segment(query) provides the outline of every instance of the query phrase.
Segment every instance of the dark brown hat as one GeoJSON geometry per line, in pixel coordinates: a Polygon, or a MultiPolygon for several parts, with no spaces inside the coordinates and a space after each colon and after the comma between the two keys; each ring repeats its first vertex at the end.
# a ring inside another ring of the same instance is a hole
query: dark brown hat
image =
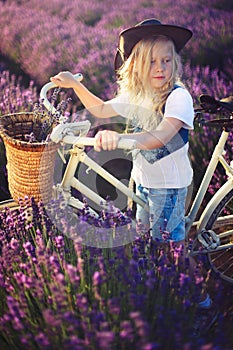
{"type": "Polygon", "coordinates": [[[147,38],[160,35],[166,36],[172,39],[175,45],[176,51],[179,52],[185,45],[192,36],[192,31],[183,27],[173,25],[169,25],[163,24],[159,21],[153,18],[151,19],[147,19],[137,24],[133,27],[131,27],[122,31],[119,36],[119,43],[116,55],[115,56],[115,63],[114,61],[115,70],[118,70],[124,62],[129,56],[132,51],[133,47],[141,40],[147,38]]]}

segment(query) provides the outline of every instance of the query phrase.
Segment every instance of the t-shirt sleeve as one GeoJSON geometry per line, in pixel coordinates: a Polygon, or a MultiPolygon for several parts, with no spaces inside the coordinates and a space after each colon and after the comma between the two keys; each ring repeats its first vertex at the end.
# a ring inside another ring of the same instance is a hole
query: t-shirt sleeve
{"type": "Polygon", "coordinates": [[[118,96],[106,102],[106,103],[111,104],[111,106],[117,114],[125,118],[128,118],[130,107],[128,100],[128,97],[125,95],[118,95],[118,96]]]}
{"type": "Polygon", "coordinates": [[[193,102],[192,98],[190,94],[186,89],[182,88],[176,88],[168,97],[165,106],[164,117],[170,118],[168,117],[171,117],[176,118],[184,122],[184,128],[191,129],[193,129],[194,113],[193,102]]]}

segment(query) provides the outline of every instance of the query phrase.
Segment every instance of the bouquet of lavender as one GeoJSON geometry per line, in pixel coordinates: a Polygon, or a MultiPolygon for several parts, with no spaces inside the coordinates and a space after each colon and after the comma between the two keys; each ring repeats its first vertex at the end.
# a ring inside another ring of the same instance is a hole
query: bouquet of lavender
{"type": "Polygon", "coordinates": [[[57,88],[53,92],[50,97],[52,107],[56,105],[56,113],[52,115],[51,111],[46,110],[41,99],[38,102],[38,94],[34,85],[33,81],[31,81],[27,89],[23,89],[21,80],[21,76],[17,79],[15,75],[10,75],[8,71],[3,71],[0,76],[0,126],[7,135],[10,132],[9,136],[14,137],[21,141],[32,143],[45,142],[49,141],[49,137],[54,126],[56,126],[59,122],[62,115],[63,122],[69,119],[70,113],[68,110],[71,98],[66,96],[64,92],[57,88]],[[19,134],[16,134],[16,128],[20,119],[23,119],[24,125],[21,129],[19,134]],[[33,122],[27,124],[27,118],[28,119],[33,122]]]}
{"type": "MultiPolygon", "coordinates": [[[[69,112],[65,113],[65,112],[71,99],[70,97],[65,100],[66,101],[62,100],[56,107],[56,112],[57,113],[53,114],[49,111],[45,110],[42,99],[39,103],[35,103],[33,107],[33,113],[35,117],[35,122],[41,125],[39,132],[35,133],[33,129],[30,134],[25,134],[25,139],[29,142],[45,142],[49,141],[52,130],[56,125],[58,125],[62,117],[63,122],[68,121],[69,112]]],[[[51,97],[52,105],[54,105],[58,98],[60,92],[60,88],[56,88],[53,93],[51,97]]]]}

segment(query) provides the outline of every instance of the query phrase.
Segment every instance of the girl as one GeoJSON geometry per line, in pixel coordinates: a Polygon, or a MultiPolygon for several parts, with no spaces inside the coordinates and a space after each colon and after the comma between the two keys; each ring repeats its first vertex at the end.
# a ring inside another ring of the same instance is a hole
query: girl
{"type": "MultiPolygon", "coordinates": [[[[188,156],[188,130],[193,128],[194,111],[192,98],[179,79],[180,59],[178,53],[185,45],[192,36],[192,32],[186,28],[170,25],[164,25],[155,19],[148,19],[120,33],[118,49],[115,58],[115,67],[119,89],[116,97],[109,101],[104,102],[92,93],[69,72],[62,72],[50,79],[59,87],[73,88],[75,92],[85,107],[96,117],[107,118],[119,115],[127,117],[128,133],[122,134],[109,130],[99,131],[95,137],[95,150],[112,150],[116,148],[121,137],[136,140],[137,150],[133,152],[133,167],[131,175],[136,185],[136,193],[149,203],[149,213],[138,205],[135,217],[146,230],[150,229],[152,238],[158,241],[171,241],[180,246],[185,244],[185,225],[184,220],[187,189],[191,182],[193,173],[188,156]]],[[[206,293],[202,298],[201,305],[209,309],[212,302],[206,293]]],[[[200,326],[206,329],[207,324],[200,326]]]]}
{"type": "Polygon", "coordinates": [[[178,79],[180,60],[177,53],[191,37],[192,33],[187,29],[175,26],[163,25],[155,19],[150,19],[124,31],[120,34],[119,45],[115,60],[115,67],[118,77],[119,90],[116,99],[105,102],[96,97],[79,82],[75,80],[71,72],[63,72],[50,79],[59,87],[73,88],[84,106],[96,117],[107,118],[120,114],[128,119],[128,129],[132,129],[133,133],[120,134],[107,130],[98,132],[95,137],[95,150],[112,150],[116,148],[120,138],[134,138],[137,143],[137,150],[133,155],[133,167],[131,176],[135,182],[137,194],[149,203],[150,213],[138,206],[136,216],[147,232],[150,227],[152,236],[155,240],[164,241],[164,232],[169,233],[167,238],[182,244],[185,236],[184,217],[187,188],[192,180],[192,170],[188,157],[188,129],[193,129],[193,105],[191,96],[178,79]]]}

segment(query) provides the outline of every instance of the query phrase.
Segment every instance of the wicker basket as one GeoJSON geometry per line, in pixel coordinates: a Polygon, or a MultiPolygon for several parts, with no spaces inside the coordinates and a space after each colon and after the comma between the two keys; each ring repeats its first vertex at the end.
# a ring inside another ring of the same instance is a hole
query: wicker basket
{"type": "Polygon", "coordinates": [[[53,182],[55,157],[58,145],[52,142],[33,142],[24,141],[26,135],[29,135],[32,131],[36,136],[41,132],[42,126],[42,122],[38,120],[33,113],[16,113],[14,114],[10,114],[0,117],[0,135],[3,139],[6,150],[8,179],[9,189],[13,199],[18,202],[20,198],[24,199],[26,196],[34,198],[37,203],[42,200],[45,204],[51,199],[53,182]]]}

